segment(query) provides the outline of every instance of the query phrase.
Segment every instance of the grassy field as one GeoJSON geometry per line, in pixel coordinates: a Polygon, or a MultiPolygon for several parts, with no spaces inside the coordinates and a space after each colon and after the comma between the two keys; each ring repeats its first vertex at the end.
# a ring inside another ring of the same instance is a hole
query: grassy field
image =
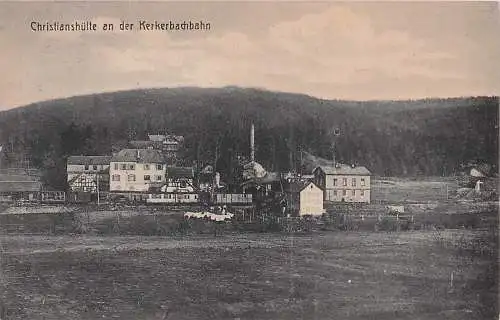
{"type": "Polygon", "coordinates": [[[444,201],[452,197],[459,187],[456,179],[452,177],[428,177],[416,179],[388,177],[374,177],[371,183],[371,196],[372,202],[405,203],[435,201],[444,201]]]}
{"type": "Polygon", "coordinates": [[[1,319],[266,319],[491,319],[497,315],[498,269],[494,244],[482,231],[460,230],[448,231],[419,231],[400,233],[330,232],[305,235],[251,234],[179,237],[95,236],[47,236],[9,235],[0,237],[1,251],[0,285],[1,289],[1,319]],[[449,283],[453,271],[455,281],[449,283]]]}
{"type": "MultiPolygon", "coordinates": [[[[126,319],[169,320],[178,319],[361,319],[498,319],[498,202],[478,202],[446,200],[446,189],[450,194],[458,187],[453,180],[430,178],[424,180],[374,179],[371,205],[347,209],[347,214],[358,226],[357,231],[340,231],[336,224],[328,231],[317,231],[301,234],[259,233],[239,222],[226,225],[216,238],[213,234],[213,224],[206,222],[187,222],[182,219],[182,212],[147,208],[124,208],[117,211],[87,208],[60,213],[32,214],[0,214],[0,320],[23,319],[126,319]],[[402,232],[373,232],[379,215],[387,211],[387,204],[405,203],[405,215],[413,216],[415,230],[402,232]]],[[[333,212],[345,214],[337,207],[333,212]]]]}

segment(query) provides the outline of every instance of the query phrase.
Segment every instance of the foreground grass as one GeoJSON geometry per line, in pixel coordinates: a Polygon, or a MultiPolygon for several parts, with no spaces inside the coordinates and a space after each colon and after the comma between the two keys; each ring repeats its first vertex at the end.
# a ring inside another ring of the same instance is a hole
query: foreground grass
{"type": "Polygon", "coordinates": [[[323,233],[299,236],[288,236],[265,234],[227,235],[216,238],[206,236],[169,238],[157,237],[131,237],[7,236],[0,238],[2,244],[0,285],[2,294],[3,319],[101,319],[105,318],[128,319],[487,319],[496,313],[497,269],[491,255],[457,249],[458,243],[472,243],[482,232],[459,230],[435,232],[427,231],[400,233],[323,233]],[[453,285],[449,282],[452,271],[454,275],[453,285]]]}

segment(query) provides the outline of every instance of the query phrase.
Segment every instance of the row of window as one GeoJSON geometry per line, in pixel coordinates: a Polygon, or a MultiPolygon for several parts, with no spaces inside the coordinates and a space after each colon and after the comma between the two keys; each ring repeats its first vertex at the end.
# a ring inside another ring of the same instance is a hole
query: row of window
{"type": "MultiPolygon", "coordinates": [[[[114,166],[114,170],[134,170],[136,169],[136,165],[134,164],[123,164],[115,163],[114,166]]],[[[142,164],[143,170],[147,171],[151,170],[152,166],[154,168],[156,168],[156,170],[163,170],[163,165],[161,164],[152,165],[148,164],[142,164]]]]}
{"type": "MultiPolygon", "coordinates": [[[[86,171],[90,170],[90,166],[89,165],[85,165],[84,171],[85,169],[86,171]]],[[[94,171],[98,170],[98,166],[97,165],[93,165],[92,167],[94,171]]]]}
{"type": "MultiPolygon", "coordinates": [[[[341,193],[343,197],[344,196],[347,196],[349,190],[334,190],[333,193],[335,197],[341,193]]],[[[359,191],[359,195],[362,197],[365,196],[365,190],[350,190],[352,196],[356,196],[356,191],[359,191]]]]}
{"type": "MultiPolygon", "coordinates": [[[[130,174],[126,177],[129,182],[134,181],[136,181],[136,175],[134,174],[130,174]]],[[[121,177],[120,175],[114,174],[116,175],[112,175],[112,181],[120,181],[121,177]]],[[[155,181],[162,181],[162,177],[161,175],[158,175],[154,176],[155,181]]],[[[152,180],[150,175],[144,175],[144,181],[150,181],[152,180]]]]}
{"type": "Polygon", "coordinates": [[[176,195],[170,194],[163,195],[159,194],[155,194],[151,195],[152,200],[153,199],[173,199],[175,198],[180,200],[183,199],[190,199],[191,197],[196,200],[197,198],[198,200],[198,195],[194,194],[193,195],[187,194],[174,194],[176,195]]]}
{"type": "MultiPolygon", "coordinates": [[[[356,187],[357,182],[356,178],[352,178],[351,181],[351,185],[352,187],[356,187]]],[[[365,178],[360,178],[360,182],[361,186],[365,186],[366,185],[366,181],[365,178]]],[[[342,181],[343,186],[347,186],[348,184],[348,178],[343,178],[342,181]]],[[[335,178],[333,180],[333,186],[338,186],[338,180],[339,179],[335,178]]]]}

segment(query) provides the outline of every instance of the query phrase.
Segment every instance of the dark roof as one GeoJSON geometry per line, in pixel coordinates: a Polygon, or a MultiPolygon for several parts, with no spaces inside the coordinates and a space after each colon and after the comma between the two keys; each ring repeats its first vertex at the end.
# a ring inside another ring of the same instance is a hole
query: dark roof
{"type": "Polygon", "coordinates": [[[285,192],[293,193],[297,193],[300,192],[309,185],[312,184],[319,188],[318,186],[311,181],[301,180],[303,181],[296,181],[289,183],[287,183],[284,187],[285,192]]]}
{"type": "Polygon", "coordinates": [[[159,150],[145,149],[123,149],[112,157],[111,162],[127,162],[148,163],[164,163],[165,159],[163,155],[159,150]]]}
{"type": "Polygon", "coordinates": [[[71,156],[69,157],[68,158],[67,163],[71,165],[109,165],[112,157],[110,156],[71,156]]]}
{"type": "Polygon", "coordinates": [[[339,164],[336,166],[320,166],[314,169],[315,172],[318,168],[322,170],[325,174],[330,175],[371,175],[370,171],[365,167],[363,166],[351,166],[343,164],[339,164]]]}
{"type": "Polygon", "coordinates": [[[0,181],[0,193],[19,192],[33,192],[40,191],[41,187],[41,182],[35,181],[0,181]]]}
{"type": "Polygon", "coordinates": [[[78,179],[84,174],[82,173],[81,173],[77,175],[73,177],[73,178],[68,181],[68,185],[69,183],[70,185],[78,179]]]}
{"type": "Polygon", "coordinates": [[[97,181],[93,179],[96,178],[95,175],[91,174],[83,173],[81,173],[77,175],[70,180],[69,179],[68,184],[71,184],[80,178],[80,177],[85,176],[89,177],[93,180],[92,181],[98,182],[97,181]]]}
{"type": "Polygon", "coordinates": [[[166,171],[166,175],[169,179],[170,177],[174,178],[193,178],[194,176],[194,169],[191,167],[167,167],[166,171]]]}

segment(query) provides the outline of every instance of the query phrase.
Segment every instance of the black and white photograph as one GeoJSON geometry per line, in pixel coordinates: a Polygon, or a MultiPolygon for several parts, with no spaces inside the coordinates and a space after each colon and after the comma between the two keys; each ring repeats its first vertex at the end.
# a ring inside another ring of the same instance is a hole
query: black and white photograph
{"type": "Polygon", "coordinates": [[[499,319],[499,170],[500,2],[403,1],[75,1],[0,1],[0,320],[251,320],[388,320],[499,319]]]}

